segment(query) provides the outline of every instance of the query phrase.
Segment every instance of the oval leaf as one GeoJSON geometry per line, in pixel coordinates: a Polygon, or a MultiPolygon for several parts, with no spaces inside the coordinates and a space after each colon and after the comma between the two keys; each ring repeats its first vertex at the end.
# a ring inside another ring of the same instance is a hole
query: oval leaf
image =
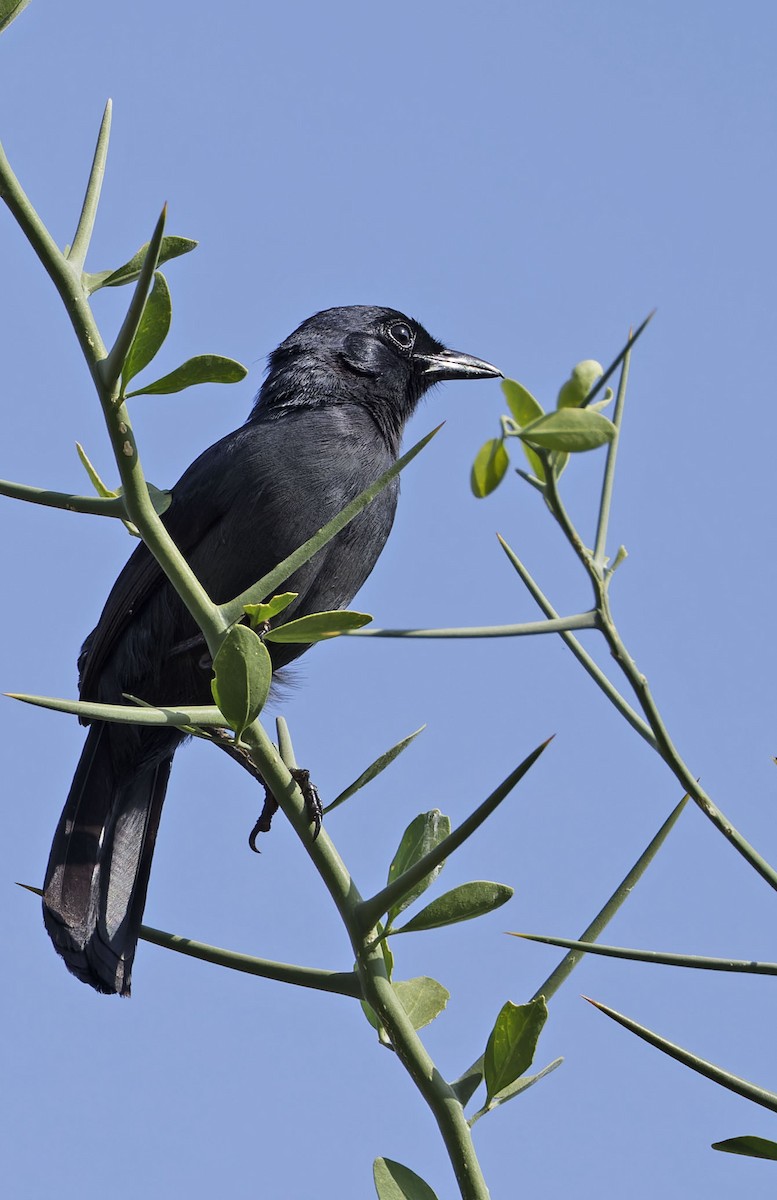
{"type": "Polygon", "coordinates": [[[502,480],[509,466],[509,458],[502,439],[496,438],[488,441],[482,446],[475,459],[471,473],[471,489],[476,498],[483,498],[494,490],[502,480]]]}
{"type": "Polygon", "coordinates": [[[135,336],[125,359],[122,371],[122,380],[125,385],[154,358],[166,338],[171,322],[171,303],[169,291],[165,278],[160,272],[155,272],[153,289],[146,301],[141,319],[135,336]]]}
{"type": "Polygon", "coordinates": [[[549,450],[565,451],[573,453],[591,450],[611,441],[615,435],[615,426],[603,415],[586,409],[564,408],[548,414],[521,431],[519,437],[530,445],[549,450]]]}
{"type": "Polygon", "coordinates": [[[167,375],[127,395],[132,396],[147,394],[171,394],[195,385],[207,383],[219,383],[223,384],[239,382],[247,375],[247,368],[235,360],[217,355],[200,355],[189,359],[167,375]]]}
{"type": "Polygon", "coordinates": [[[268,651],[257,634],[244,625],[236,625],[230,629],[213,661],[214,678],[211,685],[213,696],[227,723],[234,731],[238,738],[259,714],[267,698],[271,681],[272,667],[268,651]]]}
{"type": "MultiPolygon", "coordinates": [[[[445,1009],[451,994],[442,984],[430,977],[417,977],[412,979],[392,982],[392,987],[396,994],[415,1030],[421,1029],[432,1022],[445,1009]]],[[[365,1001],[360,1001],[363,1011],[368,1021],[376,1030],[381,1031],[381,1025],[372,1007],[365,1001]]]]}
{"type": "Polygon", "coordinates": [[[509,900],[513,894],[513,889],[508,886],[488,881],[473,881],[451,890],[432,902],[402,927],[392,933],[413,932],[442,927],[481,916],[501,906],[509,900]]]}
{"type": "Polygon", "coordinates": [[[288,607],[297,598],[298,593],[287,592],[273,596],[270,600],[265,603],[244,605],[244,610],[249,618],[251,627],[255,629],[263,625],[288,607]]]}
{"type": "Polygon", "coordinates": [[[558,394],[557,405],[558,410],[565,407],[580,407],[596,381],[603,375],[604,370],[601,364],[594,360],[584,360],[576,365],[572,370],[570,378],[563,384],[558,394]]]}
{"type": "MultiPolygon", "coordinates": [[[[419,815],[409,824],[404,833],[388,872],[388,883],[392,883],[426,854],[438,845],[450,832],[450,818],[436,809],[419,815]]],[[[393,905],[387,916],[387,922],[390,926],[393,919],[429,887],[442,869],[444,862],[412,888],[397,902],[393,905]]]]}
{"type": "Polygon", "coordinates": [[[445,1008],[451,995],[444,986],[431,977],[417,977],[412,979],[396,981],[393,986],[415,1030],[419,1030],[432,1022],[445,1008]]]}
{"type": "Polygon", "coordinates": [[[511,414],[519,426],[523,427],[544,415],[544,411],[542,407],[532,394],[522,385],[513,379],[504,379],[501,384],[502,389],[507,401],[511,414]]]}
{"type": "Polygon", "coordinates": [[[372,621],[372,615],[344,610],[311,614],[286,623],[265,633],[264,640],[279,643],[299,643],[308,644],[338,636],[342,633],[361,628],[372,621]]]}
{"type": "Polygon", "coordinates": [[[487,1092],[486,1104],[520,1077],[532,1063],[538,1039],[547,1017],[547,1007],[544,997],[540,997],[524,1005],[516,1005],[508,1001],[501,1010],[489,1038],[484,1057],[484,1074],[487,1092]]]}
{"type": "Polygon", "coordinates": [[[437,1200],[436,1194],[422,1178],[405,1166],[390,1159],[380,1157],[376,1159],[373,1165],[373,1173],[376,1192],[379,1200],[437,1200]]]}

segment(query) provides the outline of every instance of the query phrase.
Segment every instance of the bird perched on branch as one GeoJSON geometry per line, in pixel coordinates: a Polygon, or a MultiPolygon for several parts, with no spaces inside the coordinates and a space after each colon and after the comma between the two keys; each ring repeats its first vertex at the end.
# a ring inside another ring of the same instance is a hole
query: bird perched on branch
{"type": "MultiPolygon", "coordinates": [[[[396,461],[405,424],[429,386],[441,380],[494,378],[501,373],[487,362],[445,348],[414,321],[391,308],[356,306],[328,309],[308,319],[270,355],[268,374],[246,423],[204,452],[176,483],[163,522],[214,602],[224,603],[243,592],[306,541],[396,461]]],[[[71,972],[100,992],[129,995],[131,970],[146,897],[154,846],[173,756],[184,736],[176,730],[94,722],[91,726],[54,838],[45,879],[43,909],[48,934],[71,972]]],[[[81,699],[117,704],[129,693],[155,705],[211,704],[211,660],[195,622],[145,545],[139,545],[119,575],[97,625],[84,644],[79,661],[81,699]]],[[[284,619],[346,607],[372,571],[392,527],[399,492],[396,477],[357,517],[277,590],[299,593],[284,619]]],[[[306,646],[275,643],[268,647],[276,671],[301,654],[306,646]]]]}

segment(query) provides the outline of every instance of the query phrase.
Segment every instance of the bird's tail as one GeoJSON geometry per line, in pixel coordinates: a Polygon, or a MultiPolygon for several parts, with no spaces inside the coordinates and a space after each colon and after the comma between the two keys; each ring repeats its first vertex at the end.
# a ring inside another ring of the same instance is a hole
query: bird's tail
{"type": "Polygon", "coordinates": [[[92,724],[55,834],[45,878],[43,909],[45,925],[54,945],[71,972],[100,992],[129,995],[131,970],[145,902],[156,836],[173,755],[117,779],[111,748],[110,730],[103,724],[92,724]]]}

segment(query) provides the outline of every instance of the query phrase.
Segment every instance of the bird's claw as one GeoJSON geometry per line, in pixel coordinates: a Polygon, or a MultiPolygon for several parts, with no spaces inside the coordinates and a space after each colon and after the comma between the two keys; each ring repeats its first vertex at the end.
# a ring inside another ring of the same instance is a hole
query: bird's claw
{"type": "Polygon", "coordinates": [[[255,841],[260,833],[266,833],[270,831],[272,819],[275,813],[278,809],[278,805],[265,783],[265,799],[262,811],[251,832],[248,840],[250,848],[256,853],[261,853],[255,841]]]}
{"type": "Polygon", "coordinates": [[[309,822],[314,825],[313,840],[317,839],[322,828],[323,807],[317,787],[311,780],[309,771],[303,768],[293,768],[290,773],[302,792],[309,822]]]}
{"type": "MultiPolygon", "coordinates": [[[[318,789],[311,780],[309,771],[303,768],[292,768],[290,773],[303,795],[308,819],[313,826],[313,840],[317,839],[322,828],[323,807],[318,789]]],[[[278,804],[265,783],[265,799],[262,811],[248,838],[250,848],[256,853],[260,853],[256,841],[259,834],[270,832],[272,819],[278,809],[278,804]]]]}

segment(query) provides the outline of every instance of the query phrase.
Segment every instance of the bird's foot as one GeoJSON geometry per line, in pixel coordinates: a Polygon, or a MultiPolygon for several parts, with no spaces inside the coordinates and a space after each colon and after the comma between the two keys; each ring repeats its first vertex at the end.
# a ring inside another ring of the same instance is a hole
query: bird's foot
{"type": "Polygon", "coordinates": [[[255,841],[260,833],[266,833],[270,831],[272,819],[275,813],[278,809],[278,804],[270,791],[265,784],[265,798],[262,811],[251,832],[248,839],[250,848],[256,853],[261,853],[255,841]]]}
{"type": "MultiPolygon", "coordinates": [[[[311,780],[309,771],[303,768],[291,768],[290,774],[301,790],[305,803],[308,819],[313,826],[313,841],[318,837],[322,825],[323,807],[317,787],[311,780]]],[[[258,834],[270,832],[272,819],[278,809],[278,803],[265,783],[265,798],[262,811],[249,836],[249,846],[256,853],[260,852],[256,842],[258,834]]]]}
{"type": "Polygon", "coordinates": [[[301,791],[304,799],[309,822],[314,825],[313,840],[317,838],[321,830],[323,813],[323,807],[318,789],[311,779],[309,771],[303,768],[293,768],[290,772],[301,791]]]}

